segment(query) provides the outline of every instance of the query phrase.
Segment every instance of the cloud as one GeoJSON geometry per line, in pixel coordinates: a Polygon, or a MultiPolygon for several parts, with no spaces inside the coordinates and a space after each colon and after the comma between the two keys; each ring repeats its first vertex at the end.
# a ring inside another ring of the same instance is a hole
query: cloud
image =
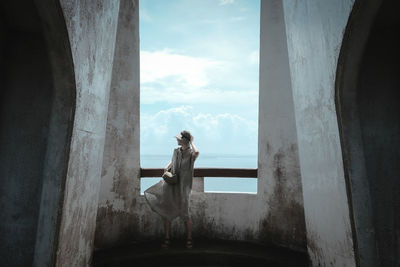
{"type": "Polygon", "coordinates": [[[237,16],[235,17],[226,18],[208,19],[204,19],[199,21],[200,24],[221,24],[238,22],[246,20],[248,18],[241,16],[237,16]]]}
{"type": "Polygon", "coordinates": [[[250,83],[246,83],[247,88],[239,87],[240,79],[236,77],[235,87],[222,90],[217,86],[226,86],[230,81],[228,78],[224,80],[224,77],[233,77],[231,75],[227,75],[234,66],[224,62],[210,59],[186,56],[173,53],[167,50],[153,52],[145,51],[141,51],[141,103],[146,104],[166,103],[173,104],[204,104],[227,105],[236,106],[257,105],[258,101],[258,87],[250,83]],[[219,79],[223,84],[216,82],[219,79]]]}
{"type": "Polygon", "coordinates": [[[215,153],[256,154],[257,146],[257,121],[247,120],[239,115],[228,113],[223,113],[213,114],[205,112],[195,112],[192,106],[184,105],[160,111],[154,114],[141,114],[141,147],[142,153],[146,154],[169,153],[171,145],[175,145],[176,141],[172,137],[177,133],[184,129],[190,130],[195,138],[195,142],[205,153],[215,153]]]}
{"type": "Polygon", "coordinates": [[[236,0],[221,0],[219,1],[220,5],[222,5],[233,4],[235,1],[236,0]]]}
{"type": "MultiPolygon", "coordinates": [[[[238,72],[237,65],[214,59],[188,56],[179,54],[171,50],[164,49],[157,51],[141,51],[141,91],[140,98],[141,104],[152,106],[151,111],[159,104],[165,108],[165,104],[175,106],[155,113],[141,112],[141,150],[143,154],[169,154],[171,147],[176,146],[174,135],[184,129],[190,130],[201,147],[203,152],[210,153],[257,154],[257,115],[254,120],[249,120],[243,117],[251,111],[257,112],[258,100],[258,86],[247,79],[242,72],[238,72]],[[235,113],[223,112],[228,110],[235,113]]],[[[244,64],[250,60],[244,55],[244,64]]]]}
{"type": "Polygon", "coordinates": [[[165,49],[164,50],[151,52],[147,51],[140,51],[140,78],[142,83],[158,82],[159,81],[168,78],[173,78],[188,88],[196,88],[204,86],[209,83],[207,72],[217,68],[225,67],[223,62],[204,58],[193,57],[177,54],[169,50],[165,49]]]}
{"type": "Polygon", "coordinates": [[[257,105],[258,101],[258,91],[254,90],[244,91],[232,91],[216,89],[202,88],[190,92],[180,87],[172,87],[158,88],[155,86],[142,86],[141,93],[141,103],[146,104],[155,104],[160,102],[174,104],[200,104],[236,106],[240,106],[244,107],[250,105],[257,105]]]}

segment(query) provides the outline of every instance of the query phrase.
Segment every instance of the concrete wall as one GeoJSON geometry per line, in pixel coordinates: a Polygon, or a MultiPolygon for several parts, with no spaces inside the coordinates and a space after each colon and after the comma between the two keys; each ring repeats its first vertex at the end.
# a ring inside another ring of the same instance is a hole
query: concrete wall
{"type": "Polygon", "coordinates": [[[296,248],[305,248],[305,226],[300,172],[294,108],[285,30],[285,25],[282,2],[281,0],[261,1],[261,16],[260,67],[259,116],[258,164],[259,176],[258,191],[261,203],[265,203],[260,211],[260,238],[270,240],[274,243],[296,248]]]}
{"type": "Polygon", "coordinates": [[[8,16],[2,16],[3,31],[1,59],[2,78],[1,80],[0,141],[0,208],[2,218],[0,222],[0,266],[27,266],[32,264],[35,246],[35,235],[37,226],[44,171],[50,121],[50,114],[54,91],[49,57],[37,10],[33,3],[29,2],[26,6],[27,16],[23,17],[15,6],[2,3],[0,11],[8,16]]]}
{"type": "Polygon", "coordinates": [[[357,104],[357,88],[359,72],[369,34],[377,12],[381,4],[381,1],[356,1],[353,7],[346,29],[341,48],[336,79],[336,100],[338,116],[338,120],[341,132],[341,139],[345,173],[348,182],[349,198],[352,204],[352,211],[354,223],[353,238],[356,249],[356,253],[360,266],[377,266],[376,257],[375,231],[373,225],[373,215],[369,181],[366,177],[366,167],[359,115],[359,110],[357,104]]]}
{"type": "Polygon", "coordinates": [[[46,154],[44,164],[42,189],[40,199],[40,206],[36,238],[34,262],[34,266],[50,266],[54,264],[56,255],[57,245],[57,238],[60,225],[63,195],[66,175],[69,157],[69,152],[73,122],[75,107],[75,84],[74,69],[67,31],[64,18],[59,3],[50,0],[46,1],[40,0],[35,3],[37,8],[43,25],[48,26],[42,26],[46,42],[47,53],[49,56],[51,68],[53,87],[53,100],[51,105],[46,154]]]}
{"type": "MultiPolygon", "coordinates": [[[[0,114],[0,203],[3,219],[0,223],[2,265],[32,265],[85,266],[90,264],[95,235],[97,247],[113,246],[120,243],[158,238],[162,235],[163,227],[160,217],[151,211],[140,192],[139,103],[139,67],[138,0],[96,1],[61,0],[60,4],[50,1],[25,2],[25,9],[20,10],[16,4],[2,2],[0,10],[5,16],[0,17],[0,75],[2,100],[0,114]]],[[[398,211],[399,169],[395,167],[399,156],[398,64],[399,56],[396,35],[399,25],[394,6],[383,5],[368,40],[368,32],[363,33],[366,53],[358,52],[358,61],[350,63],[357,69],[351,82],[353,89],[339,104],[356,104],[357,109],[348,110],[351,116],[338,118],[343,125],[346,120],[359,123],[355,132],[349,132],[343,127],[345,149],[358,152],[357,156],[344,153],[349,179],[346,185],[334,96],[337,64],[347,20],[353,5],[353,0],[263,0],[261,6],[261,28],[259,116],[258,194],[208,193],[193,191],[190,203],[195,238],[218,238],[257,241],[304,250],[306,243],[313,266],[354,266],[359,252],[361,265],[378,263],[384,266],[399,265],[398,211]],[[377,245],[377,257],[371,254],[375,241],[377,245]],[[346,161],[360,156],[363,160],[355,162],[346,161]],[[376,234],[371,236],[368,229],[373,229],[376,234]]],[[[184,223],[176,220],[172,226],[172,237],[184,237],[184,223]]],[[[377,10],[379,3],[365,8],[377,10]]]]}
{"type": "Polygon", "coordinates": [[[25,1],[22,11],[18,2],[2,2],[0,6],[1,14],[1,50],[0,62],[2,87],[1,94],[1,140],[2,144],[0,173],[1,207],[3,218],[0,228],[2,238],[0,266],[48,266],[54,264],[61,209],[61,202],[66,171],[74,110],[75,91],[72,62],[66,29],[60,6],[52,1],[25,1]]]}
{"type": "MultiPolygon", "coordinates": [[[[282,7],[277,0],[263,5],[262,16],[261,62],[262,60],[260,96],[260,141],[263,145],[259,149],[259,163],[260,169],[258,194],[207,193],[194,191],[190,200],[194,238],[216,238],[258,241],[305,250],[305,234],[301,187],[297,150],[293,104],[291,93],[287,52],[280,47],[286,44],[284,30],[282,7]],[[271,69],[275,68],[278,61],[282,76],[277,77],[278,70],[270,74],[271,69]],[[271,105],[283,101],[284,105],[272,105],[277,110],[272,110],[271,105]],[[281,77],[286,79],[280,82],[281,77]]],[[[140,191],[139,162],[139,78],[138,1],[124,0],[121,4],[113,72],[112,88],[107,125],[107,136],[103,162],[102,183],[100,195],[96,234],[96,247],[112,246],[120,243],[161,238],[163,231],[163,223],[160,217],[150,209],[140,191]]],[[[184,222],[176,219],[172,225],[172,237],[183,238],[185,234],[184,222]]]]}
{"type": "Polygon", "coordinates": [[[313,266],[354,266],[355,262],[349,206],[346,188],[334,97],[336,67],[344,31],[353,4],[351,0],[324,1],[316,0],[284,0],[284,9],[292,86],[293,91],[303,191],[304,206],[307,234],[307,247],[313,266]]]}
{"type": "Polygon", "coordinates": [[[101,1],[61,0],[61,4],[67,27],[75,70],[76,92],[76,108],[75,115],[66,181],[57,255],[57,266],[89,266],[92,254],[99,193],[105,134],[112,68],[119,7],[119,1],[101,1]]]}
{"type": "Polygon", "coordinates": [[[359,70],[356,100],[355,104],[358,108],[361,133],[358,137],[362,142],[364,154],[366,174],[363,178],[368,180],[371,197],[377,261],[378,266],[400,266],[400,237],[399,233],[400,225],[400,200],[399,196],[400,188],[400,169],[399,165],[400,153],[400,109],[398,103],[400,96],[400,78],[399,74],[400,66],[400,56],[399,49],[400,45],[398,34],[400,27],[400,20],[398,16],[399,3],[391,1],[383,1],[376,17],[369,36],[359,70]]]}
{"type": "Polygon", "coordinates": [[[99,207],[96,230],[96,246],[105,246],[133,240],[138,229],[138,220],[134,213],[137,197],[140,193],[140,185],[139,174],[140,170],[139,115],[140,110],[139,81],[139,31],[138,0],[122,0],[120,6],[116,44],[113,67],[110,97],[107,122],[107,129],[101,181],[101,188],[99,200],[99,207]]]}

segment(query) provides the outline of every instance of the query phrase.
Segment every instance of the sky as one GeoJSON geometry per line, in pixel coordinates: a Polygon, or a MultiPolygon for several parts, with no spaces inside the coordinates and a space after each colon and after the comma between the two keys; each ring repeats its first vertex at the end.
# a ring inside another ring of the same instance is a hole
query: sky
{"type": "Polygon", "coordinates": [[[177,145],[175,135],[185,129],[193,134],[195,143],[202,154],[210,154],[257,155],[259,58],[259,13],[260,0],[140,0],[139,7],[140,31],[140,102],[141,154],[169,155],[177,145]]]}

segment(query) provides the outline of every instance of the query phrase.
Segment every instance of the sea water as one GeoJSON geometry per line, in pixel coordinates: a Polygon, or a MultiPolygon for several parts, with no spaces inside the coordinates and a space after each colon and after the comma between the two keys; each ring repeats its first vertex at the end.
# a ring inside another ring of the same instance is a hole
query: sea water
{"type": "MultiPolygon", "coordinates": [[[[195,168],[203,168],[207,167],[214,168],[257,168],[257,156],[255,155],[206,154],[202,153],[195,161],[195,168]]],[[[257,178],[233,178],[211,177],[206,177],[204,180],[204,192],[217,192],[226,193],[231,192],[250,193],[254,194],[257,193],[257,178]]],[[[168,164],[172,157],[172,155],[141,155],[141,168],[163,168],[168,164]]],[[[141,179],[141,195],[148,188],[162,179],[163,178],[158,177],[156,178],[145,178],[141,179]]]]}

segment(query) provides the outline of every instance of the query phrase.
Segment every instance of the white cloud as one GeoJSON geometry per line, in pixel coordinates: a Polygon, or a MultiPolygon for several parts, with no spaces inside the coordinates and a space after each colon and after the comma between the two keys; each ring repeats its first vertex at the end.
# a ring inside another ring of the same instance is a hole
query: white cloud
{"type": "MultiPolygon", "coordinates": [[[[176,146],[174,135],[184,129],[190,130],[194,135],[197,142],[201,146],[203,151],[210,153],[216,153],[220,152],[238,154],[256,154],[257,148],[257,121],[249,120],[238,114],[248,114],[250,110],[255,110],[258,105],[258,86],[244,80],[241,72],[237,73],[236,65],[212,59],[186,56],[175,53],[171,50],[151,51],[141,51],[141,103],[150,105],[165,104],[171,104],[176,107],[159,111],[154,114],[141,112],[141,150],[143,154],[166,154],[170,153],[171,146],[176,146]],[[224,112],[224,108],[235,110],[235,114],[224,112]],[[193,106],[201,110],[195,112],[193,106]],[[218,88],[220,85],[223,89],[218,88]]],[[[244,63],[249,59],[244,56],[244,63]]]]}
{"type": "Polygon", "coordinates": [[[209,83],[207,72],[208,72],[214,69],[224,67],[224,63],[219,61],[182,55],[174,53],[168,50],[162,50],[153,52],[145,51],[141,51],[140,56],[140,78],[142,83],[158,82],[159,81],[168,78],[173,78],[178,82],[189,88],[196,88],[204,86],[209,83]]]}
{"type": "MultiPolygon", "coordinates": [[[[146,104],[154,104],[160,102],[174,104],[206,104],[242,106],[251,105],[257,105],[258,101],[258,88],[249,83],[245,84],[252,90],[245,90],[242,88],[231,88],[224,90],[215,87],[215,84],[211,85],[212,78],[220,79],[229,72],[233,65],[228,64],[220,61],[203,58],[199,58],[181,55],[165,50],[152,52],[146,51],[141,51],[141,103],[146,104]]],[[[237,87],[241,77],[236,77],[236,85],[237,87]]],[[[228,80],[223,83],[232,82],[228,80]]],[[[232,77],[231,74],[225,77],[232,77]]]]}
{"type": "Polygon", "coordinates": [[[219,1],[220,5],[232,4],[236,1],[234,0],[221,0],[219,1]]]}
{"type": "Polygon", "coordinates": [[[251,105],[257,105],[258,101],[258,93],[256,90],[242,91],[226,91],[218,89],[199,88],[196,90],[190,90],[180,87],[170,87],[156,88],[152,86],[142,86],[141,93],[141,103],[146,104],[153,104],[161,102],[166,102],[172,104],[200,104],[236,106],[245,107],[251,105]]]}
{"type": "Polygon", "coordinates": [[[141,149],[144,154],[170,153],[171,145],[175,145],[176,141],[172,137],[183,129],[190,130],[195,138],[195,142],[205,153],[224,153],[247,154],[256,153],[257,145],[257,121],[248,120],[236,114],[226,113],[215,114],[200,112],[195,112],[191,106],[179,106],[179,107],[162,110],[153,115],[149,114],[141,114],[141,139],[142,147],[141,149]]]}

